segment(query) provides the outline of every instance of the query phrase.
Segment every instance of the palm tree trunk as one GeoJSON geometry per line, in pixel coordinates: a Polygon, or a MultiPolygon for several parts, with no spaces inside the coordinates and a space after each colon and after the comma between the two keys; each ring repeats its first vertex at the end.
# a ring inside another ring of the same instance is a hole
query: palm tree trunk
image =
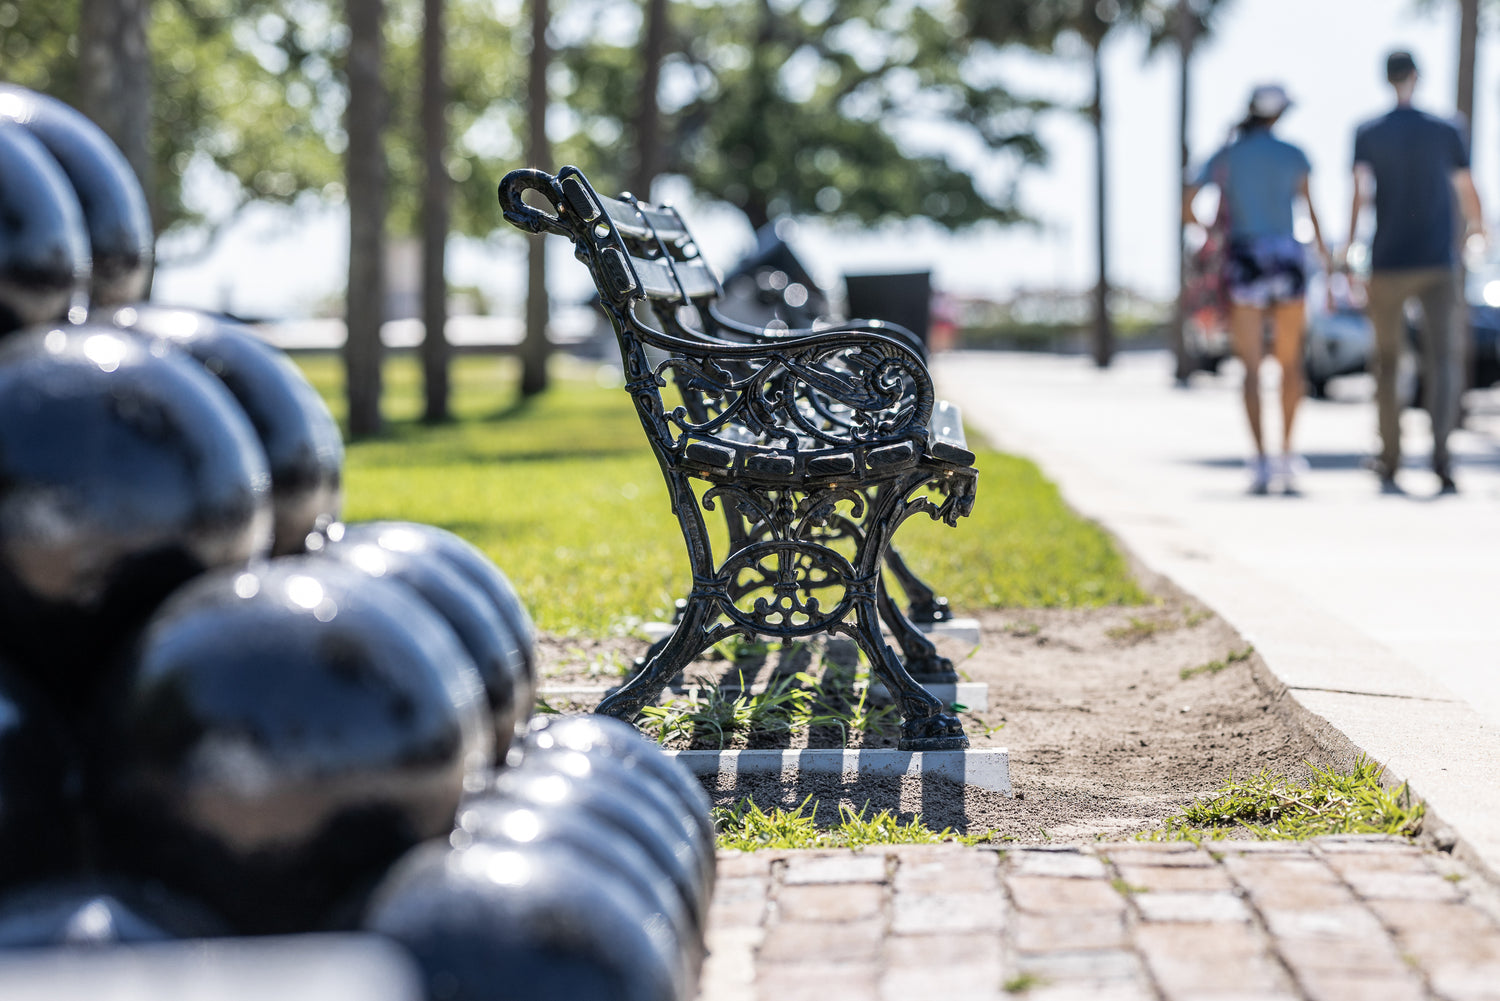
{"type": "Polygon", "coordinates": [[[346,0],[350,33],[347,72],[348,84],[346,174],[350,224],[349,274],[346,295],[347,338],[344,349],[350,436],[361,437],[379,433],[383,424],[380,410],[382,346],[380,335],[385,303],[384,265],[388,175],[382,135],[387,106],[382,79],[382,40],[383,0],[346,0]]]}
{"type": "Polygon", "coordinates": [[[1103,71],[1101,53],[1103,41],[1102,36],[1091,48],[1091,65],[1093,77],[1093,95],[1089,115],[1095,138],[1097,275],[1093,296],[1093,353],[1096,366],[1102,368],[1109,367],[1115,348],[1115,334],[1109,309],[1108,261],[1107,244],[1107,189],[1106,156],[1103,107],[1103,71]]]}
{"type": "Polygon", "coordinates": [[[425,402],[424,420],[432,424],[449,420],[449,371],[450,349],[446,336],[446,300],[445,255],[449,224],[449,179],[444,161],[448,141],[446,119],[447,96],[444,75],[445,45],[444,0],[424,0],[422,111],[422,130],[424,177],[421,229],[422,241],[422,311],[424,334],[421,351],[424,376],[425,402]]]}
{"type": "MultiPolygon", "coordinates": [[[[155,203],[150,142],[152,127],[152,84],[148,36],[151,0],[80,0],[78,34],[81,110],[104,130],[125,156],[151,202],[155,203]]],[[[152,204],[153,222],[159,224],[156,213],[160,207],[152,204]]]]}
{"type": "MultiPolygon", "coordinates": [[[[528,237],[528,275],[525,334],[521,349],[522,372],[520,390],[522,396],[534,395],[547,389],[547,361],[549,350],[547,331],[549,316],[545,262],[545,235],[528,237]]],[[[551,155],[546,130],[547,95],[546,78],[550,57],[546,33],[550,16],[548,0],[531,0],[531,41],[528,86],[528,127],[527,160],[531,166],[550,170],[551,155]]]]}
{"type": "MultiPolygon", "coordinates": [[[[1189,0],[1179,0],[1176,10],[1176,35],[1179,54],[1179,104],[1178,109],[1179,187],[1186,176],[1189,163],[1190,66],[1196,37],[1197,25],[1189,0]]],[[[1175,380],[1184,385],[1191,373],[1191,362],[1188,356],[1186,341],[1187,312],[1185,294],[1187,279],[1188,258],[1186,249],[1187,211],[1184,205],[1179,214],[1177,240],[1179,282],[1175,313],[1170,333],[1171,344],[1175,357],[1175,380]]]]}
{"type": "Polygon", "coordinates": [[[1460,0],[1460,28],[1456,107],[1467,128],[1473,120],[1475,87],[1475,72],[1479,11],[1479,0],[1460,0]]]}
{"type": "Polygon", "coordinates": [[[659,172],[662,157],[661,144],[660,109],[657,99],[661,67],[667,40],[667,0],[646,0],[645,23],[642,48],[642,81],[635,125],[636,167],[631,186],[637,197],[650,201],[652,182],[659,172]]]}

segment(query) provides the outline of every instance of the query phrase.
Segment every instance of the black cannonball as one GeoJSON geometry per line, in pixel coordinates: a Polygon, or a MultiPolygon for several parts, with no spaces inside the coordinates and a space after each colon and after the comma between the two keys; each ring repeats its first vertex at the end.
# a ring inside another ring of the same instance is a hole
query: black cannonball
{"type": "Polygon", "coordinates": [[[667,927],[650,923],[639,899],[612,874],[559,844],[495,845],[479,842],[458,850],[437,842],[419,847],[402,860],[376,890],[365,916],[366,929],[387,935],[408,949],[417,961],[432,1001],[675,1001],[689,996],[667,927]]]}
{"type": "Polygon", "coordinates": [[[0,335],[26,326],[65,319],[75,299],[81,304],[88,282],[90,264],[87,235],[77,198],[60,165],[29,131],[0,117],[0,255],[0,335]]]}
{"type": "Polygon", "coordinates": [[[92,265],[90,301],[93,307],[121,304],[144,298],[150,282],[155,239],[145,194],[128,161],[103,131],[79,111],[54,98],[11,85],[0,85],[0,120],[16,121],[35,135],[61,165],[77,195],[89,236],[92,265]]]}
{"type": "Polygon", "coordinates": [[[272,555],[286,555],[304,552],[306,536],[336,521],[342,502],[341,484],[344,449],[338,425],[320,395],[286,354],[257,337],[248,327],[227,318],[194,310],[136,304],[115,310],[111,318],[116,325],[169,342],[187,351],[223,382],[243,408],[265,449],[269,465],[275,520],[272,555]]]}
{"type": "Polygon", "coordinates": [[[667,822],[675,839],[688,843],[697,867],[699,884],[705,897],[711,892],[715,874],[715,848],[713,839],[702,836],[691,813],[671,790],[663,785],[637,761],[622,761],[603,755],[592,755],[555,746],[544,750],[529,746],[519,766],[524,770],[538,772],[556,771],[583,782],[608,786],[623,793],[642,810],[650,810],[667,822]]]}
{"type": "Polygon", "coordinates": [[[0,887],[44,879],[63,872],[77,863],[78,827],[76,792],[79,778],[76,757],[47,706],[19,677],[0,663],[0,887]]]}
{"type": "Polygon", "coordinates": [[[547,808],[524,804],[493,794],[471,798],[460,810],[452,842],[463,845],[477,840],[493,844],[527,845],[536,842],[560,844],[619,877],[650,906],[646,921],[666,921],[670,926],[690,978],[695,978],[703,957],[702,934],[671,881],[634,840],[601,824],[590,812],[575,804],[556,804],[547,808]]]}
{"type": "Polygon", "coordinates": [[[502,770],[497,776],[492,789],[484,794],[543,809],[564,805],[581,808],[592,816],[600,826],[601,836],[626,835],[650,856],[656,868],[670,879],[695,923],[702,928],[708,902],[708,895],[695,845],[656,810],[632,798],[626,790],[593,777],[578,777],[553,768],[523,767],[502,770]]]}
{"type": "Polygon", "coordinates": [[[484,682],[496,737],[496,757],[503,761],[517,726],[527,719],[529,706],[520,700],[528,690],[522,660],[515,655],[514,642],[506,626],[478,586],[441,557],[427,550],[409,551],[384,547],[372,541],[355,541],[363,536],[357,532],[339,542],[330,542],[322,549],[322,554],[376,577],[389,579],[411,588],[448,621],[473,659],[484,682]]]}
{"type": "Polygon", "coordinates": [[[538,720],[531,726],[523,746],[527,750],[544,750],[559,747],[614,759],[644,769],[661,784],[675,793],[688,811],[699,833],[701,846],[711,855],[717,834],[711,816],[711,802],[699,779],[669,757],[656,742],[650,740],[628,723],[613,717],[596,714],[579,715],[554,715],[538,720]]]}
{"type": "Polygon", "coordinates": [[[113,327],[87,324],[34,328],[0,339],[0,645],[44,687],[73,696],[81,672],[94,668],[176,586],[207,568],[241,564],[267,551],[271,526],[269,481],[264,454],[246,417],[225,388],[190,358],[164,346],[153,347],[113,327]]]}
{"type": "Polygon", "coordinates": [[[205,575],[174,594],[148,623],[114,693],[114,717],[107,726],[105,854],[115,868],[160,880],[202,900],[245,932],[305,931],[414,844],[449,832],[466,785],[477,786],[492,749],[481,681],[450,626],[406,589],[320,558],[290,557],[205,575]]]}
{"type": "Polygon", "coordinates": [[[142,943],[225,935],[224,924],[199,906],[180,897],[157,884],[117,879],[66,879],[30,886],[0,898],[0,949],[95,946],[142,943]]]}
{"type": "Polygon", "coordinates": [[[507,626],[512,643],[512,656],[521,662],[528,686],[521,700],[528,715],[534,700],[536,677],[534,658],[535,628],[522,601],[504,573],[477,547],[453,533],[431,525],[399,521],[378,521],[347,525],[332,525],[327,535],[330,542],[370,542],[392,551],[416,554],[432,553],[444,558],[481,589],[507,626]]]}

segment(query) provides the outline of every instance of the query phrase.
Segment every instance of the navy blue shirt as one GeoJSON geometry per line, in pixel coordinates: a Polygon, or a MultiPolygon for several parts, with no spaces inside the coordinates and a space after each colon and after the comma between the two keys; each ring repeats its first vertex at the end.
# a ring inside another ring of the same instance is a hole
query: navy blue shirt
{"type": "Polygon", "coordinates": [[[1468,148],[1456,125],[1411,107],[1400,107],[1357,128],[1353,162],[1368,165],[1375,179],[1374,201],[1377,225],[1371,247],[1372,268],[1377,270],[1453,266],[1456,262],[1454,171],[1469,168],[1468,148]]]}
{"type": "Polygon", "coordinates": [[[1215,184],[1220,190],[1220,198],[1227,199],[1230,235],[1239,238],[1272,236],[1292,238],[1293,234],[1293,204],[1301,183],[1310,173],[1310,162],[1300,149],[1275,137],[1266,128],[1252,128],[1215,153],[1199,174],[1195,185],[1215,184]]]}

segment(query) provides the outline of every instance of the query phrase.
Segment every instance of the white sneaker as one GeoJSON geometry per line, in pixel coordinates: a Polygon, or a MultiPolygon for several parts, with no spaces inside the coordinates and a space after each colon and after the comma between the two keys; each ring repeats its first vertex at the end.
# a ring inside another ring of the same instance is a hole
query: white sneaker
{"type": "Polygon", "coordinates": [[[1264,495],[1268,493],[1271,477],[1271,465],[1267,456],[1257,455],[1247,459],[1247,466],[1251,479],[1249,492],[1254,495],[1264,495]]]}
{"type": "Polygon", "coordinates": [[[1293,495],[1300,493],[1300,481],[1309,468],[1307,461],[1301,456],[1294,453],[1286,453],[1277,457],[1275,462],[1274,477],[1279,483],[1281,491],[1286,494],[1293,495]]]}

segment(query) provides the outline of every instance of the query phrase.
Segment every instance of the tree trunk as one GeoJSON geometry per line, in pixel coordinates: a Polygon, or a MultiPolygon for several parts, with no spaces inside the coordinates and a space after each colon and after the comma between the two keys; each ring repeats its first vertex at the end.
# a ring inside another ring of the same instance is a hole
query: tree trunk
{"type": "MultiPolygon", "coordinates": [[[[522,372],[520,390],[522,396],[530,396],[544,391],[548,386],[547,365],[549,346],[547,331],[549,316],[545,261],[545,235],[528,238],[528,275],[525,334],[521,349],[522,372]]],[[[550,17],[548,0],[531,0],[531,48],[528,84],[528,138],[526,156],[530,166],[551,170],[551,154],[546,129],[546,115],[548,104],[546,80],[550,56],[546,34],[550,17]]]]}
{"type": "Polygon", "coordinates": [[[380,407],[382,347],[380,336],[385,307],[384,257],[388,175],[382,136],[386,113],[386,99],[382,79],[382,40],[383,0],[346,0],[350,34],[347,61],[348,104],[346,114],[346,174],[350,224],[349,274],[346,295],[347,338],[344,352],[347,382],[349,432],[353,438],[377,434],[383,426],[380,407]]]}
{"type": "MultiPolygon", "coordinates": [[[[1176,12],[1176,36],[1179,53],[1178,158],[1179,169],[1177,186],[1179,203],[1189,164],[1190,67],[1196,36],[1197,26],[1189,0],[1179,0],[1176,12]]],[[[1189,220],[1185,206],[1181,206],[1178,223],[1177,242],[1179,284],[1170,340],[1175,357],[1175,380],[1184,385],[1191,374],[1191,361],[1188,355],[1186,340],[1187,313],[1185,291],[1187,280],[1188,258],[1186,247],[1186,233],[1189,220]]]]}
{"type": "Polygon", "coordinates": [[[1459,115],[1463,118],[1466,129],[1471,129],[1474,109],[1476,51],[1479,29],[1479,0],[1460,0],[1460,29],[1456,105],[1459,115]]]}
{"type": "Polygon", "coordinates": [[[1096,366],[1104,369],[1110,365],[1115,348],[1115,335],[1109,309],[1109,299],[1107,237],[1107,188],[1106,155],[1103,106],[1103,71],[1101,53],[1103,41],[1102,37],[1091,46],[1091,65],[1093,77],[1093,95],[1089,114],[1095,137],[1097,274],[1093,297],[1093,353],[1096,366]]]}
{"type": "Polygon", "coordinates": [[[422,129],[424,182],[421,225],[422,247],[422,312],[424,335],[421,352],[424,376],[425,400],[424,420],[432,424],[450,420],[449,395],[449,373],[450,349],[446,336],[446,300],[445,255],[449,224],[450,182],[444,161],[448,141],[446,119],[447,95],[444,74],[445,47],[444,0],[424,0],[422,111],[422,129]]]}
{"type": "MultiPolygon", "coordinates": [[[[148,40],[151,0],[79,0],[80,110],[100,126],[123,153],[152,203],[154,173],[150,145],[152,101],[151,67],[148,40]]],[[[157,205],[151,204],[153,223],[157,223],[157,205]]]]}
{"type": "Polygon", "coordinates": [[[646,0],[645,22],[642,47],[642,81],[635,125],[636,160],[634,176],[630,182],[632,191],[640,198],[650,201],[652,182],[660,171],[662,162],[660,112],[657,96],[661,65],[666,50],[668,0],[646,0]]]}

